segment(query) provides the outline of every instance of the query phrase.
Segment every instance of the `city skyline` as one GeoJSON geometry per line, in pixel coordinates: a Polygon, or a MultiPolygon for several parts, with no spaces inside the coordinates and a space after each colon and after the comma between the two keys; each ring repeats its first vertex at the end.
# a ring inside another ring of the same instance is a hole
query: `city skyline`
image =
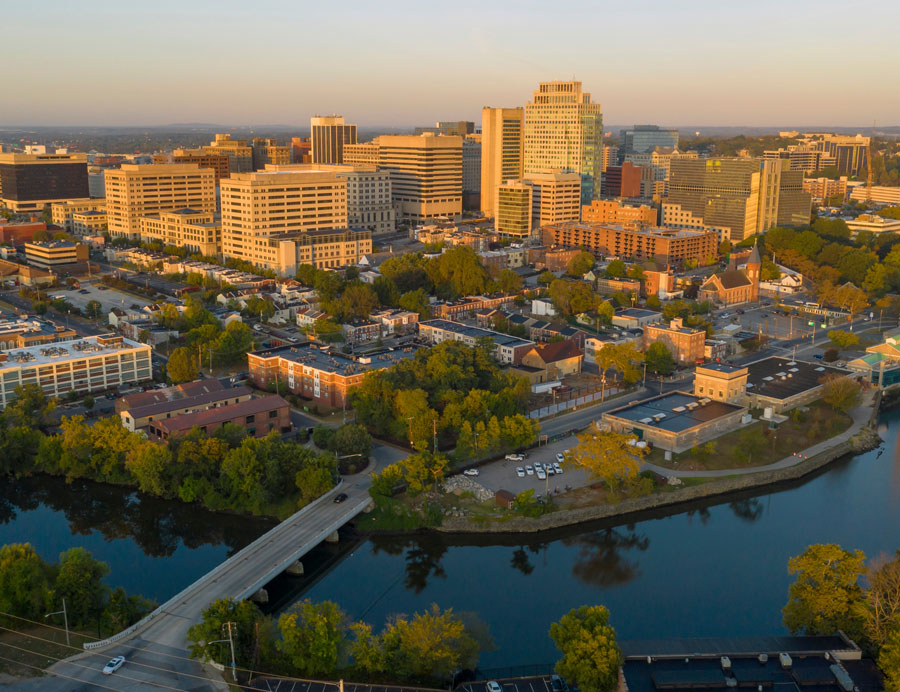
{"type": "Polygon", "coordinates": [[[866,9],[882,19],[868,24],[865,47],[859,44],[859,33],[831,31],[853,17],[846,5],[833,2],[760,3],[751,13],[698,1],[678,8],[655,2],[633,8],[577,2],[562,6],[527,3],[457,4],[450,8],[424,8],[404,0],[384,9],[351,2],[340,15],[323,6],[295,6],[273,0],[247,5],[199,1],[186,6],[163,0],[141,10],[100,1],[76,8],[54,0],[39,8],[16,6],[5,11],[6,38],[0,52],[14,69],[5,73],[6,92],[17,95],[0,106],[0,126],[156,126],[184,123],[304,124],[312,115],[338,113],[363,127],[415,125],[450,119],[478,121],[482,107],[523,107],[540,81],[579,79],[603,110],[604,123],[768,127],[796,124],[849,127],[896,125],[900,94],[880,87],[879,64],[892,64],[890,30],[900,15],[894,3],[877,0],[866,9]],[[259,31],[259,22],[271,23],[272,30],[259,31]]]}

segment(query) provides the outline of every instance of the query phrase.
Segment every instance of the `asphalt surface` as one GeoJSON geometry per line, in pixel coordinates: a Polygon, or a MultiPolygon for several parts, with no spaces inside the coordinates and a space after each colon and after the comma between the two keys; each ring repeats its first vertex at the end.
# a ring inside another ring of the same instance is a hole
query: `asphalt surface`
{"type": "MultiPolygon", "coordinates": [[[[551,681],[550,676],[541,676],[537,677],[528,677],[509,679],[500,679],[494,681],[501,685],[502,692],[552,692],[551,681]]],[[[487,681],[474,682],[466,683],[457,687],[455,692],[488,692],[487,685],[487,681]]]]}

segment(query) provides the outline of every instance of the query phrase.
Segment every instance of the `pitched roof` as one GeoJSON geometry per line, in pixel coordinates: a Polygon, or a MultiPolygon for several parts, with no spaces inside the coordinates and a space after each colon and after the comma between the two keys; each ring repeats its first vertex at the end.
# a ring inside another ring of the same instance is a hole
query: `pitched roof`
{"type": "Polygon", "coordinates": [[[755,264],[760,265],[761,263],[760,257],[758,249],[758,241],[753,247],[751,254],[747,261],[748,264],[755,264]]]}
{"type": "Polygon", "coordinates": [[[709,284],[717,280],[725,290],[751,285],[750,281],[742,271],[733,269],[729,269],[713,275],[700,287],[704,288],[709,284]]]}
{"type": "Polygon", "coordinates": [[[196,426],[202,426],[230,421],[239,417],[258,414],[289,406],[285,400],[277,395],[271,395],[260,398],[247,400],[240,403],[177,416],[170,419],[164,419],[154,422],[155,425],[170,432],[188,430],[196,426]]]}
{"type": "Polygon", "coordinates": [[[535,349],[540,358],[547,364],[583,355],[581,350],[570,340],[565,340],[557,342],[539,345],[535,349]]]}

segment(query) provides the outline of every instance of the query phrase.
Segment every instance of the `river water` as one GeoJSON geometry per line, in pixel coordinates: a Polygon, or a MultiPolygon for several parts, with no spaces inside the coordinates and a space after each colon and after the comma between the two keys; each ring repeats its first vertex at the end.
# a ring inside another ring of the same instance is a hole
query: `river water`
{"type": "MultiPolygon", "coordinates": [[[[897,434],[900,410],[882,414],[878,430],[885,442],[876,450],[834,464],[815,477],[792,487],[685,506],[673,512],[634,517],[626,524],[611,521],[530,537],[380,537],[346,545],[348,553],[330,564],[327,572],[295,597],[336,600],[350,616],[380,626],[390,615],[421,610],[433,603],[478,615],[489,627],[497,648],[481,655],[482,667],[551,662],[556,652],[547,634],[550,624],[573,606],[602,603],[611,609],[613,624],[622,638],[775,634],[782,631],[781,612],[788,584],[787,560],[811,543],[830,542],[861,549],[870,556],[900,548],[900,453],[897,434]]],[[[55,560],[65,548],[81,544],[111,566],[108,582],[163,601],[267,529],[270,523],[212,514],[177,503],[152,500],[109,487],[39,479],[6,487],[0,500],[0,543],[29,540],[45,558],[55,560]]]]}

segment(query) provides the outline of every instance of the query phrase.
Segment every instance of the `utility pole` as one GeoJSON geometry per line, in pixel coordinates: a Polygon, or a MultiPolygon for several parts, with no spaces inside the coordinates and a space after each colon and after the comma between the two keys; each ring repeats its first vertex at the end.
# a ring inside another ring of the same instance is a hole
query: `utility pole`
{"type": "Polygon", "coordinates": [[[49,613],[45,615],[45,619],[53,615],[59,614],[63,614],[64,618],[64,623],[66,635],[66,645],[69,646],[70,644],[70,638],[68,624],[67,619],[67,615],[66,602],[64,597],[62,600],[62,610],[49,613]]]}
{"type": "Polygon", "coordinates": [[[236,630],[236,624],[231,621],[227,621],[226,625],[228,629],[228,634],[231,651],[231,663],[233,675],[234,680],[237,681],[236,674],[236,667],[234,646],[232,629],[232,625],[234,625],[236,630]]]}
{"type": "Polygon", "coordinates": [[[437,420],[436,416],[433,420],[433,445],[434,449],[433,453],[436,455],[438,451],[438,440],[436,426],[437,420]]]}

